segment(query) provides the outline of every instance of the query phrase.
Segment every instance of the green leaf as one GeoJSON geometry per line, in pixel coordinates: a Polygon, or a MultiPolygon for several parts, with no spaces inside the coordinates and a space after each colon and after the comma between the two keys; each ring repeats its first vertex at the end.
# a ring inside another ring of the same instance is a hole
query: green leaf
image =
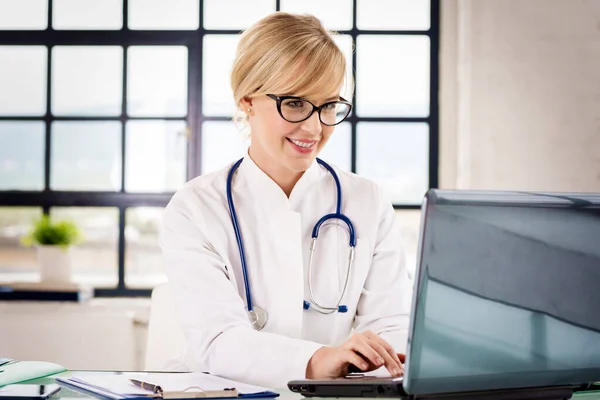
{"type": "Polygon", "coordinates": [[[59,221],[53,221],[47,216],[45,215],[35,222],[30,232],[20,240],[26,246],[30,246],[35,244],[40,245],[56,245],[65,248],[77,244],[83,240],[83,237],[80,230],[73,222],[65,220],[59,221]]]}

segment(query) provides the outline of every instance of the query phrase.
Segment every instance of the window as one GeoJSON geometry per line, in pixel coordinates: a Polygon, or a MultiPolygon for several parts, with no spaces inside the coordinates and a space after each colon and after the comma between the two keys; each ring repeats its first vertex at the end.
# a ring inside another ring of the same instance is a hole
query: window
{"type": "Polygon", "coordinates": [[[230,91],[228,66],[232,63],[240,31],[275,10],[315,14],[327,28],[337,31],[336,41],[345,54],[356,86],[353,113],[337,130],[320,157],[383,184],[397,208],[412,216],[428,187],[437,187],[438,147],[438,91],[439,0],[257,0],[250,2],[237,0],[0,0],[0,197],[0,280],[37,280],[35,250],[19,246],[19,238],[42,213],[73,219],[82,227],[86,240],[76,251],[74,280],[94,285],[98,296],[148,296],[152,287],[164,280],[157,238],[162,210],[173,194],[186,180],[222,167],[244,153],[246,144],[230,120],[235,108],[230,91]]]}

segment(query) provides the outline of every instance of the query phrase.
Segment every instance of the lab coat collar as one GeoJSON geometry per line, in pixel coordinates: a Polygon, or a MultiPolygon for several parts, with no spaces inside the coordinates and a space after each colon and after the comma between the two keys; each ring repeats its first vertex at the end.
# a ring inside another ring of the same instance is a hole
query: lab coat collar
{"type": "Polygon", "coordinates": [[[251,158],[247,153],[239,168],[240,172],[247,177],[249,188],[260,197],[265,197],[270,200],[269,203],[274,203],[278,205],[282,205],[287,209],[294,209],[302,200],[303,195],[311,187],[313,183],[321,177],[321,168],[315,160],[301,177],[292,190],[289,199],[275,181],[273,180],[264,172],[260,168],[251,158]]]}

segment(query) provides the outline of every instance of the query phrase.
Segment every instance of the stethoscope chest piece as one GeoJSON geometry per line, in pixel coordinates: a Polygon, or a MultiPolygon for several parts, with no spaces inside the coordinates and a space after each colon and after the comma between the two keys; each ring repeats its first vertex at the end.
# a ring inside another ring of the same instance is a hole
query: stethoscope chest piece
{"type": "Polygon", "coordinates": [[[255,330],[259,331],[263,329],[267,322],[267,314],[265,310],[255,305],[254,304],[253,310],[248,312],[248,316],[250,321],[252,325],[255,330]]]}

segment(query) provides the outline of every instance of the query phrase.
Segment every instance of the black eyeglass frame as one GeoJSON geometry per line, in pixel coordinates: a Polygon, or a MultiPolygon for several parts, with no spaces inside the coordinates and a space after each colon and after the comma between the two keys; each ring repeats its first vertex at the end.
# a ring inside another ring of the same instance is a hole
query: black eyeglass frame
{"type": "Polygon", "coordinates": [[[277,108],[278,112],[283,119],[288,122],[295,123],[299,123],[304,121],[310,118],[316,110],[318,113],[319,121],[323,124],[327,126],[335,126],[339,124],[345,120],[350,114],[354,105],[340,96],[340,100],[332,101],[325,103],[318,107],[308,100],[304,98],[295,96],[279,96],[272,94],[267,94],[267,96],[276,101],[277,108]],[[309,114],[303,119],[298,121],[291,121],[285,118],[282,113],[281,108],[282,101],[289,100],[291,99],[304,101],[310,104],[313,108],[309,114]],[[328,105],[339,103],[344,104],[348,106],[348,110],[345,116],[340,121],[333,124],[328,124],[324,122],[321,117],[321,112],[322,108],[328,105]]]}

